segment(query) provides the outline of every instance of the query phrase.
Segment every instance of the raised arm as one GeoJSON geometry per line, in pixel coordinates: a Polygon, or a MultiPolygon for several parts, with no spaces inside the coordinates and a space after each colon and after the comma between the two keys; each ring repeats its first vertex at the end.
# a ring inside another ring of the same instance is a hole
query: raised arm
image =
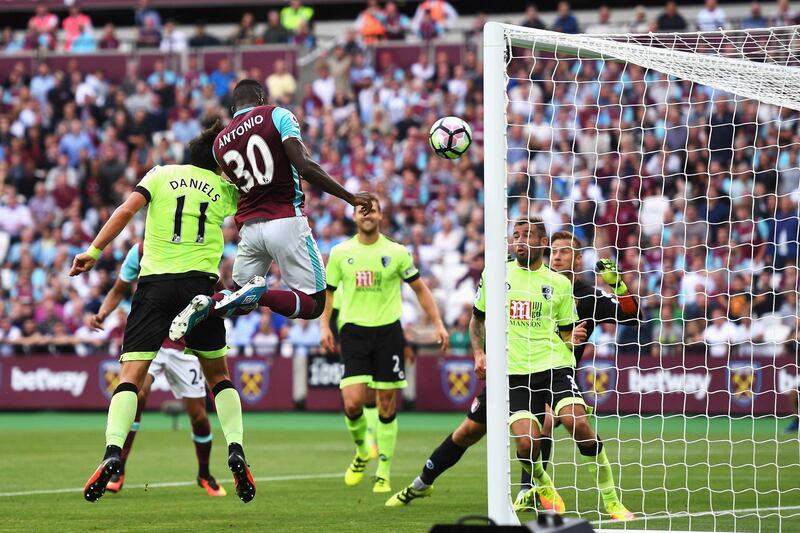
{"type": "Polygon", "coordinates": [[[69,275],[74,276],[87,272],[93,268],[105,247],[114,240],[136,214],[140,210],[147,204],[147,199],[141,192],[135,191],[128,196],[125,202],[116,209],[97,235],[87,251],[77,255],[74,259],[69,275]]]}
{"type": "Polygon", "coordinates": [[[432,294],[423,280],[419,277],[409,284],[414,291],[419,302],[429,319],[434,324],[436,331],[437,339],[443,352],[446,352],[449,346],[449,335],[442,321],[439,311],[432,294]]]}
{"type": "Polygon", "coordinates": [[[596,263],[597,272],[613,291],[616,297],[616,301],[610,298],[598,296],[596,301],[595,320],[599,322],[614,320],[618,321],[636,318],[639,314],[639,305],[636,297],[630,293],[616,264],[611,259],[602,259],[596,263]]]}
{"type": "Polygon", "coordinates": [[[302,141],[296,137],[288,137],[283,142],[284,149],[292,165],[305,180],[318,187],[325,192],[341,199],[353,206],[357,206],[362,209],[362,213],[367,214],[372,210],[372,203],[369,197],[364,193],[353,194],[346,190],[327,173],[311,156],[302,141]]]}

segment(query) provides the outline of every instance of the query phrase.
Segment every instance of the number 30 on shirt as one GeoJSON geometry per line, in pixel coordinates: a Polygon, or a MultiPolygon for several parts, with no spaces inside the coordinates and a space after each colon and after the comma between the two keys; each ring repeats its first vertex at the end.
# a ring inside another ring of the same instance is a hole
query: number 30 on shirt
{"type": "Polygon", "coordinates": [[[254,185],[268,185],[273,180],[274,166],[273,157],[266,141],[259,135],[251,134],[248,139],[246,149],[247,162],[238,150],[228,150],[223,156],[223,160],[231,167],[236,179],[236,185],[242,193],[247,193],[254,185]],[[263,173],[259,167],[264,167],[263,173]],[[261,162],[259,166],[259,156],[261,162]]]}

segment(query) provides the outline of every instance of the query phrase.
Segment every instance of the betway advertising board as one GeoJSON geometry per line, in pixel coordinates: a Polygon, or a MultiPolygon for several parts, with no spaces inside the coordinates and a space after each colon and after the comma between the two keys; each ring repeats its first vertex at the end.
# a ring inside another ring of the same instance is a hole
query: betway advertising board
{"type": "MultiPolygon", "coordinates": [[[[75,357],[30,356],[22,358],[0,359],[0,409],[55,409],[98,410],[106,409],[111,396],[119,381],[119,364],[117,360],[99,357],[75,357]]],[[[228,363],[232,379],[240,393],[244,410],[289,410],[294,408],[291,387],[291,360],[276,357],[267,359],[229,358],[228,363]]],[[[158,408],[163,402],[174,398],[163,374],[154,382],[148,402],[148,408],[158,408]]]]}
{"type": "MultiPolygon", "coordinates": [[[[800,385],[795,358],[789,357],[759,360],[716,360],[699,355],[658,359],[631,355],[621,355],[613,359],[597,359],[584,362],[577,372],[577,380],[584,393],[584,400],[603,414],[671,414],[675,413],[700,414],[766,415],[770,414],[787,415],[793,412],[789,393],[800,385]]],[[[417,409],[437,411],[466,410],[472,397],[484,387],[473,372],[471,357],[432,358],[420,357],[417,362],[417,409]]]]}

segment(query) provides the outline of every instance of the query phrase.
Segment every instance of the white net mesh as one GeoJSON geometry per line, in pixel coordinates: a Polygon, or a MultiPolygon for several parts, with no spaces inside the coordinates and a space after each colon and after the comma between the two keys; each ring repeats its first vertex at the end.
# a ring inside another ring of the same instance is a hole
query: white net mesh
{"type": "MultiPolygon", "coordinates": [[[[597,415],[592,422],[605,444],[622,500],[637,517],[628,527],[639,529],[718,531],[786,531],[800,529],[800,449],[797,430],[785,432],[796,412],[798,316],[797,310],[800,177],[800,84],[798,26],[771,29],[712,33],[589,36],[507,28],[506,103],[507,222],[530,215],[542,216],[549,232],[570,230],[583,242],[581,279],[610,291],[592,271],[599,257],[616,261],[631,292],[639,298],[641,317],[619,325],[613,321],[596,325],[577,377],[597,415]]],[[[611,528],[595,483],[563,429],[556,428],[551,475],[570,512],[611,528]]],[[[513,453],[510,495],[515,495],[519,468],[513,453]]]]}

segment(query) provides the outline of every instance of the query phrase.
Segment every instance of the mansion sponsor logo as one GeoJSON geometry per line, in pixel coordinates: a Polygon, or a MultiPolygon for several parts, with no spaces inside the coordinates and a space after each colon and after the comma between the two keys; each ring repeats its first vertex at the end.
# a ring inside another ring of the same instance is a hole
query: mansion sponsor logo
{"type": "Polygon", "coordinates": [[[627,371],[628,381],[628,386],[631,391],[646,393],[658,392],[663,393],[674,393],[679,392],[694,396],[698,400],[705,399],[708,394],[712,377],[710,373],[684,371],[680,369],[669,370],[665,369],[646,370],[638,369],[631,369],[627,371]]]}
{"type": "Polygon", "coordinates": [[[15,392],[66,392],[75,397],[81,396],[84,390],[89,377],[89,371],[55,371],[48,368],[39,368],[35,370],[26,371],[14,365],[11,370],[10,389],[15,392]]]}

